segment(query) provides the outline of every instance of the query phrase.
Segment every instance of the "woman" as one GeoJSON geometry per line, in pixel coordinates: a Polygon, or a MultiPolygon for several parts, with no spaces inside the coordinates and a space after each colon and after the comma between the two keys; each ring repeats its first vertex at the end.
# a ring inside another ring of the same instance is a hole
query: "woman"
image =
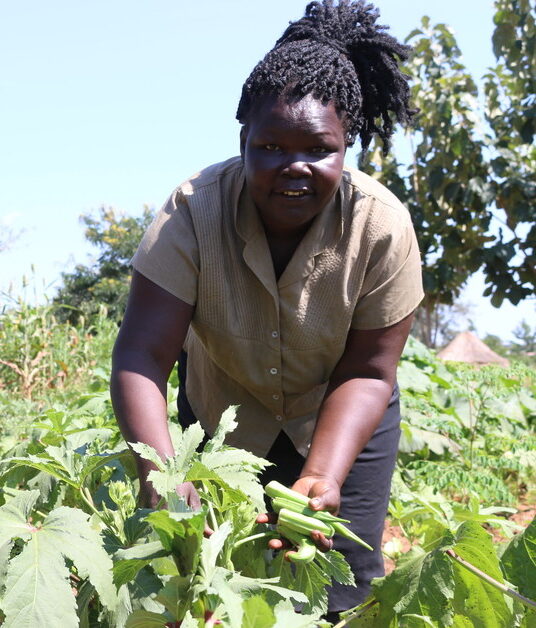
{"type": "MultiPolygon", "coordinates": [[[[362,173],[344,166],[344,154],[359,133],[363,150],[377,133],[387,147],[393,130],[392,117],[405,124],[411,119],[408,85],[397,64],[410,52],[376,25],[377,10],[363,2],[325,0],[308,5],[304,18],[290,25],[275,46],[255,68],[244,85],[237,116],[241,125],[240,156],[205,169],[175,190],[147,232],[133,260],[134,272],[128,306],[114,351],[112,394],[118,421],[127,442],[146,441],[164,457],[174,454],[167,427],[165,383],[181,349],[182,388],[179,401],[180,421],[186,425],[197,417],[210,435],[227,406],[238,405],[238,427],[228,442],[276,462],[275,477],[311,498],[311,507],[339,512],[352,521],[355,531],[377,549],[372,553],[337,539],[335,546],[346,554],[358,580],[358,588],[337,586],[330,592],[329,611],[335,613],[354,606],[366,597],[372,577],[383,575],[380,543],[399,435],[399,406],[395,379],[397,363],[411,327],[412,313],[422,298],[419,252],[408,212],[387,189],[362,173]]],[[[157,499],[146,479],[150,464],[137,459],[143,502],[151,506],[157,499]]],[[[199,499],[191,484],[178,487],[194,507],[199,499]]],[[[321,547],[330,545],[321,535],[313,534],[321,547]]]]}

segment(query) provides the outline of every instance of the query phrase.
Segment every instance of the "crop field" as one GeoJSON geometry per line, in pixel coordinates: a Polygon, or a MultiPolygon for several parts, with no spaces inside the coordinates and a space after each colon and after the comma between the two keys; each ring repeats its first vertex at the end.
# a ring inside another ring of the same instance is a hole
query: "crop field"
{"type": "Polygon", "coordinates": [[[331,624],[321,620],[326,608],[326,589],[333,580],[351,584],[354,578],[342,554],[304,551],[305,560],[287,561],[281,553],[267,550],[267,539],[275,534],[271,526],[254,522],[258,512],[265,512],[264,491],[257,478],[267,461],[225,445],[225,435],[235,427],[233,407],[225,411],[217,433],[201,448],[203,432],[199,424],[182,431],[173,420],[178,383],[174,374],[168,386],[170,427],[178,456],[163,463],[149,446],[135,445],[136,451],[157,465],[150,478],[162,499],[162,508],[151,510],[137,508],[137,482],[132,459],[116,425],[108,392],[111,347],[118,328],[104,310],[89,323],[81,320],[75,325],[62,322],[55,307],[20,304],[0,316],[0,623],[6,628],[70,627],[134,628],[224,626],[234,628],[341,626],[374,628],[425,627],[530,628],[536,626],[536,446],[536,371],[518,362],[506,369],[445,363],[411,337],[399,366],[403,419],[399,458],[392,487],[384,549],[388,575],[373,582],[372,597],[331,624]],[[193,481],[202,499],[202,510],[193,513],[173,491],[177,483],[193,481]],[[215,532],[207,539],[203,533],[206,522],[215,532]]]}

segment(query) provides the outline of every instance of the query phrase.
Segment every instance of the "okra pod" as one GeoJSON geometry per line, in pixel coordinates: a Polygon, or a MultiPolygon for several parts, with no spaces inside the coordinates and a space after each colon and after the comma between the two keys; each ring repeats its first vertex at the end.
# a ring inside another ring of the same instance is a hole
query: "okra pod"
{"type": "Polygon", "coordinates": [[[340,518],[327,511],[316,511],[295,502],[291,500],[280,497],[272,498],[272,505],[273,509],[277,514],[282,508],[286,508],[295,512],[329,523],[337,522],[344,523],[350,523],[349,520],[340,518]]]}
{"type": "Polygon", "coordinates": [[[308,497],[291,489],[276,481],[270,481],[265,487],[265,493],[272,498],[284,498],[308,508],[309,501],[308,497]]]}
{"type": "Polygon", "coordinates": [[[290,510],[283,507],[279,512],[278,517],[278,523],[290,528],[305,535],[309,535],[312,530],[317,530],[329,538],[334,535],[334,528],[329,524],[325,522],[290,510]]]}
{"type": "Polygon", "coordinates": [[[335,532],[336,533],[361,545],[372,551],[374,549],[367,543],[342,524],[338,522],[335,522],[331,525],[335,532]]]}
{"type": "Polygon", "coordinates": [[[310,562],[315,558],[317,549],[311,539],[283,525],[278,525],[277,529],[280,534],[294,545],[298,549],[295,551],[293,550],[287,551],[285,555],[291,562],[304,564],[310,562]]]}

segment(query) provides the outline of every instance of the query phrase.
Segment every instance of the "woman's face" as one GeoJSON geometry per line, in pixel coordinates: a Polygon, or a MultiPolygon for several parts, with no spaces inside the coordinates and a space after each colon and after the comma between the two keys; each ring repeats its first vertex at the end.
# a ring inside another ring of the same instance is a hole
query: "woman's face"
{"type": "Polygon", "coordinates": [[[341,179],[345,152],[345,130],[333,103],[324,104],[309,95],[296,103],[288,104],[276,99],[267,100],[253,115],[241,132],[241,151],[244,162],[246,180],[252,197],[268,235],[281,237],[297,235],[304,232],[312,221],[323,209],[333,197],[338,188],[341,179]]]}

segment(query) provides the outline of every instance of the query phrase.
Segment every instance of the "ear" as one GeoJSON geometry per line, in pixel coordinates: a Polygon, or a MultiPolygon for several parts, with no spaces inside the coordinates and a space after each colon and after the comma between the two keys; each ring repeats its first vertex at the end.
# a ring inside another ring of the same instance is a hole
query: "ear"
{"type": "Polygon", "coordinates": [[[240,135],[240,153],[242,160],[244,160],[245,152],[245,146],[247,138],[247,132],[246,125],[241,126],[240,135]]]}

